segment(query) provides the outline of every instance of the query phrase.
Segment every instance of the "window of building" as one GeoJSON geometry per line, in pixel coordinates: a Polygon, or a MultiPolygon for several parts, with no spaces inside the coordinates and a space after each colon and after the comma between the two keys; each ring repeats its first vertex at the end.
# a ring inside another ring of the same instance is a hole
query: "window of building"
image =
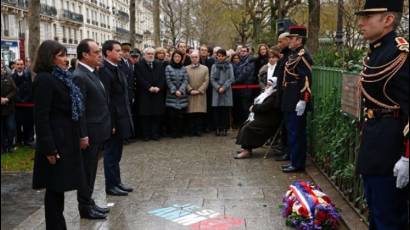
{"type": "Polygon", "coordinates": [[[60,1],[60,5],[61,9],[64,9],[64,1],[62,0],[60,1]]]}
{"type": "Polygon", "coordinates": [[[70,10],[69,5],[69,1],[67,1],[66,4],[66,9],[69,10],[70,10]]]}
{"type": "Polygon", "coordinates": [[[90,31],[87,30],[87,38],[90,38],[90,31]]]}
{"type": "Polygon", "coordinates": [[[63,26],[62,25],[63,38],[66,38],[66,28],[63,26]]]}
{"type": "Polygon", "coordinates": [[[54,37],[55,37],[59,36],[57,34],[57,25],[55,24],[53,24],[53,33],[54,37]]]}
{"type": "Polygon", "coordinates": [[[80,31],[79,40],[81,40],[83,39],[83,30],[80,29],[79,33],[80,31]]]}

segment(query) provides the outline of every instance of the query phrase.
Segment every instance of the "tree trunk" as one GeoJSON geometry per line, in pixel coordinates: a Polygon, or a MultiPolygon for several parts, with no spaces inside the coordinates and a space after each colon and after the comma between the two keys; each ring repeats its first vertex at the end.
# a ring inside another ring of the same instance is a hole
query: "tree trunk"
{"type": "Polygon", "coordinates": [[[320,0],[308,0],[309,6],[309,15],[308,36],[308,40],[307,45],[309,50],[312,54],[316,52],[318,50],[319,44],[320,21],[320,0]]]}
{"type": "Polygon", "coordinates": [[[131,0],[130,3],[130,10],[129,8],[130,16],[130,39],[131,47],[133,48],[135,47],[136,39],[136,5],[135,0],[131,0]]]}
{"type": "Polygon", "coordinates": [[[28,19],[29,25],[29,45],[28,50],[29,56],[31,60],[34,60],[36,55],[37,50],[40,44],[40,0],[31,0],[29,3],[28,19]]]}
{"type": "Polygon", "coordinates": [[[154,0],[153,3],[153,14],[154,32],[154,40],[156,48],[161,46],[160,35],[161,37],[160,30],[160,0],[154,0]]]}

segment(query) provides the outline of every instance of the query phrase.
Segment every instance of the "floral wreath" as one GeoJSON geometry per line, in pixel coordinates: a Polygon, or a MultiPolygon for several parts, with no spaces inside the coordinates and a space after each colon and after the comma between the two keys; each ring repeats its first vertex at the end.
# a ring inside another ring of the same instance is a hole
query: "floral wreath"
{"type": "Polygon", "coordinates": [[[338,228],[340,219],[341,217],[334,205],[326,194],[322,192],[322,190],[311,182],[297,181],[290,185],[283,199],[283,203],[281,207],[282,216],[286,218],[286,225],[302,230],[333,230],[338,228]]]}

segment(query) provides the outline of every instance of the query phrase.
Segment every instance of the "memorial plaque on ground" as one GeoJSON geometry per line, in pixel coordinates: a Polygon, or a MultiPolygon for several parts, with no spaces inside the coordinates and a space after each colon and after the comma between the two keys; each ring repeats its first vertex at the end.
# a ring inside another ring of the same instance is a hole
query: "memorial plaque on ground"
{"type": "Polygon", "coordinates": [[[361,97],[359,91],[358,83],[360,79],[359,75],[348,74],[344,74],[343,77],[342,93],[341,102],[341,111],[349,115],[350,115],[359,120],[360,119],[361,109],[361,97]]]}

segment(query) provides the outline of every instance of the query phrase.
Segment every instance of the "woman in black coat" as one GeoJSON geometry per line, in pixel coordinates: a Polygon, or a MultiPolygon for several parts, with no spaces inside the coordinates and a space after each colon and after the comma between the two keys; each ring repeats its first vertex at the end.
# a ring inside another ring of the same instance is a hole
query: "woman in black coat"
{"type": "Polygon", "coordinates": [[[281,119],[281,113],[279,109],[275,105],[276,95],[276,91],[275,87],[277,78],[272,79],[274,80],[268,80],[270,81],[267,87],[264,92],[257,97],[254,102],[250,109],[250,114],[247,121],[242,126],[238,133],[236,144],[241,145],[242,149],[234,158],[237,159],[249,158],[252,154],[252,149],[257,148],[261,146],[272,136],[279,127],[281,119]]]}
{"type": "Polygon", "coordinates": [[[45,211],[46,229],[55,230],[66,229],[66,223],[63,215],[64,205],[64,192],[78,189],[84,182],[85,174],[84,176],[80,147],[79,118],[84,110],[81,93],[79,89],[72,81],[71,74],[63,69],[65,65],[66,55],[66,48],[62,45],[55,41],[49,40],[43,42],[39,48],[33,70],[37,75],[33,84],[34,94],[34,114],[36,130],[37,143],[35,155],[33,174],[33,189],[46,189],[45,196],[45,211]]]}

